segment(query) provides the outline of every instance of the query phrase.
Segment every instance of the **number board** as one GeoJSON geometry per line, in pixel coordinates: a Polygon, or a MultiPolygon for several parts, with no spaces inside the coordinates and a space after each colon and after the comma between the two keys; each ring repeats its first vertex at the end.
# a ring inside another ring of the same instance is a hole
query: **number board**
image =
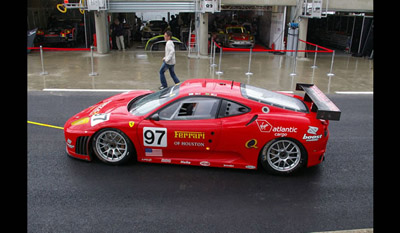
{"type": "Polygon", "coordinates": [[[167,147],[167,128],[148,127],[144,127],[143,130],[143,138],[144,146],[155,147],[167,147]]]}

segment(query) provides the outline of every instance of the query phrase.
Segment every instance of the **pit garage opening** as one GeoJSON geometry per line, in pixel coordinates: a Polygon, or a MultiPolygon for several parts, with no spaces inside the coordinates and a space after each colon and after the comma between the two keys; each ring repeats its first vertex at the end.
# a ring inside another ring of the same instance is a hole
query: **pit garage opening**
{"type": "MultiPolygon", "coordinates": [[[[138,5],[138,2],[128,1],[121,2],[115,1],[109,1],[110,6],[106,13],[106,31],[109,42],[109,50],[117,49],[115,38],[110,28],[116,18],[123,24],[124,32],[124,42],[126,50],[162,50],[162,44],[151,45],[162,40],[162,37],[148,41],[152,38],[162,34],[166,30],[172,30],[181,51],[190,48],[190,41],[195,46],[198,27],[195,1],[182,2],[178,6],[171,2],[166,2],[162,5],[158,2],[147,2],[146,6],[138,5]]],[[[242,39],[241,43],[246,44],[243,40],[253,41],[251,46],[259,46],[280,49],[283,45],[285,34],[284,25],[289,17],[284,6],[225,5],[224,5],[217,11],[206,14],[208,25],[208,39],[210,40],[213,35],[219,37],[221,45],[233,47],[237,46],[241,47],[240,43],[229,43],[229,39],[242,39]]],[[[62,1],[56,0],[36,0],[28,2],[28,30],[37,29],[36,36],[33,46],[68,48],[88,48],[92,45],[97,46],[95,19],[96,11],[92,11],[76,9],[65,9],[59,6],[62,1]]]]}

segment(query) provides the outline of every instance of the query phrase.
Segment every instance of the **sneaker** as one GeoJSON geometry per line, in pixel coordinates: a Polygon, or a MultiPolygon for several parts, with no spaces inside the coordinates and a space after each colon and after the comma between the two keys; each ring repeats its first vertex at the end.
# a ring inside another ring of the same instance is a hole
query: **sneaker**
{"type": "Polygon", "coordinates": [[[168,87],[161,86],[160,85],[159,90],[163,90],[164,89],[168,87]]]}

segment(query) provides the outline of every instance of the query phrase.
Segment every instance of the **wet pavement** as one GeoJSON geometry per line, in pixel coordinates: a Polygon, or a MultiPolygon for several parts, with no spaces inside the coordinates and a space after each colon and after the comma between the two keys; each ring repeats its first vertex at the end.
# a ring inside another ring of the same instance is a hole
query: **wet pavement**
{"type": "MultiPolygon", "coordinates": [[[[63,130],[30,124],[27,125],[27,227],[27,232],[116,232],[120,233],[141,232],[151,233],[166,232],[191,232],[195,233],[218,232],[253,232],[294,233],[303,232],[342,231],[334,233],[371,233],[375,230],[374,207],[374,160],[373,129],[373,95],[347,95],[329,94],[328,96],[342,111],[341,121],[331,121],[329,126],[330,134],[325,161],[318,166],[302,170],[290,177],[285,177],[270,175],[262,169],[251,170],[142,163],[136,162],[121,166],[108,166],[95,159],[91,163],[71,158],[65,152],[65,140],[63,130]]],[[[69,118],[86,107],[94,104],[114,94],[101,92],[58,92],[30,91],[27,95],[27,120],[59,126],[63,126],[69,118]]]]}
{"type": "MultiPolygon", "coordinates": [[[[319,68],[311,69],[314,62],[314,53],[308,54],[308,58],[298,58],[294,77],[290,75],[293,71],[293,58],[285,55],[277,55],[265,52],[253,53],[250,71],[253,75],[247,76],[249,61],[249,52],[222,52],[221,67],[210,68],[210,59],[188,58],[188,51],[177,51],[175,71],[181,81],[197,78],[208,78],[233,80],[277,91],[294,91],[296,82],[309,83],[315,83],[324,93],[349,92],[373,92],[373,60],[363,58],[353,57],[340,51],[336,51],[332,72],[334,76],[326,76],[330,71],[332,57],[331,53],[318,53],[316,63],[319,68]],[[214,73],[219,70],[223,71],[223,75],[219,76],[214,73]]],[[[144,89],[156,90],[160,86],[159,71],[164,53],[163,51],[151,52],[129,50],[123,51],[112,50],[107,54],[100,54],[94,51],[94,72],[99,74],[95,76],[88,76],[91,71],[91,53],[87,51],[44,51],[44,68],[48,75],[39,75],[42,71],[39,51],[33,51],[27,55],[27,75],[28,91],[48,89],[144,89]]],[[[167,71],[166,76],[169,85],[174,84],[167,71]]],[[[216,53],[215,64],[219,65],[219,53],[216,53]]]]}

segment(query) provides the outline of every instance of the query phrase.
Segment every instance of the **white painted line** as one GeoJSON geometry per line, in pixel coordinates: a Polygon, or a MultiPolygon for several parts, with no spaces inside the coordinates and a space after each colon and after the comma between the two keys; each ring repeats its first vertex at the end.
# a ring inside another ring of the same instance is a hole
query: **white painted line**
{"type": "MultiPolygon", "coordinates": [[[[101,89],[64,89],[50,88],[46,88],[41,91],[49,91],[58,92],[56,91],[65,92],[125,92],[139,90],[137,89],[101,89]]],[[[145,89],[144,89],[140,89],[142,90],[149,91],[145,89]]]]}
{"type": "Polygon", "coordinates": [[[373,92],[371,91],[362,92],[352,91],[335,91],[336,94],[373,94],[373,92]]]}

